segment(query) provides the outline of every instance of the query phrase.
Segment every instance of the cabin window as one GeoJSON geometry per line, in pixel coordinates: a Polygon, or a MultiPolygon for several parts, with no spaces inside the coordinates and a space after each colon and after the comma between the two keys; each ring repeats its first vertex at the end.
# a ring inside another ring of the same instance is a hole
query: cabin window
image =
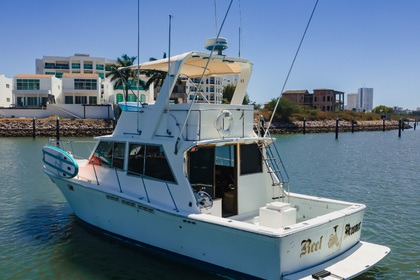
{"type": "Polygon", "coordinates": [[[101,141],[97,147],[90,161],[92,164],[123,169],[124,163],[124,159],[125,143],[115,142],[101,141]]]}
{"type": "Polygon", "coordinates": [[[136,144],[130,144],[129,147],[129,154],[128,171],[130,174],[139,175],[143,175],[144,173],[144,163],[145,151],[145,147],[144,145],[136,144]]]}
{"type": "Polygon", "coordinates": [[[249,145],[240,145],[240,165],[241,175],[243,175],[262,172],[262,157],[260,149],[257,144],[251,144],[249,145]]]}
{"type": "Polygon", "coordinates": [[[166,155],[162,146],[147,145],[137,144],[130,144],[129,149],[129,154],[128,173],[134,175],[143,176],[154,178],[165,181],[176,182],[172,172],[166,157],[166,155]]]}

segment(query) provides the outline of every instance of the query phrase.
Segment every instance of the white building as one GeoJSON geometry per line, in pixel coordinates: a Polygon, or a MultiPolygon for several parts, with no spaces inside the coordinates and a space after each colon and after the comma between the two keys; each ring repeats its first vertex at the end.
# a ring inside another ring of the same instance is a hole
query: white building
{"type": "Polygon", "coordinates": [[[87,104],[94,105],[102,103],[101,94],[101,78],[96,74],[78,74],[64,73],[62,77],[62,82],[63,88],[62,93],[58,99],[56,103],[69,104],[87,104]]]}
{"type": "Polygon", "coordinates": [[[198,89],[200,93],[197,96],[197,102],[204,102],[217,103],[222,103],[223,95],[223,90],[226,85],[230,84],[237,85],[238,75],[223,75],[219,76],[212,76],[204,77],[200,87],[200,78],[187,79],[186,87],[186,91],[188,95],[188,102],[192,101],[194,96],[198,89]]]}
{"type": "Polygon", "coordinates": [[[358,95],[357,93],[349,93],[351,94],[347,94],[347,110],[356,110],[358,109],[357,105],[358,95]]]}
{"type": "Polygon", "coordinates": [[[13,85],[13,80],[14,79],[5,77],[5,75],[0,75],[0,107],[8,107],[12,105],[13,99],[12,93],[13,85]]]}
{"type": "Polygon", "coordinates": [[[91,57],[87,54],[76,54],[73,56],[64,57],[62,56],[45,56],[41,59],[36,59],[36,74],[43,74],[54,75],[60,79],[64,73],[81,74],[97,74],[101,79],[105,79],[105,75],[110,71],[112,65],[116,64],[117,60],[111,60],[103,58],[91,57]]]}
{"type": "Polygon", "coordinates": [[[53,75],[35,74],[19,74],[14,76],[14,87],[12,91],[13,99],[13,103],[17,107],[42,107],[46,106],[47,102],[54,103],[55,99],[61,94],[62,90],[62,81],[53,75]]]}
{"type": "Polygon", "coordinates": [[[369,88],[363,87],[364,88],[359,88],[358,92],[357,107],[359,110],[364,111],[371,111],[373,108],[373,88],[369,88]]]}

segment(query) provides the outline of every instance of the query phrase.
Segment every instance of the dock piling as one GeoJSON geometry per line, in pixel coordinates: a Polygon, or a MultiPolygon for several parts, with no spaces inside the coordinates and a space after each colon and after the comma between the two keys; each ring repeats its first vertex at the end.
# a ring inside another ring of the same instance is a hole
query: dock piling
{"type": "Polygon", "coordinates": [[[60,135],[59,124],[59,118],[57,115],[56,122],[56,144],[58,148],[59,146],[60,135]]]}
{"type": "Polygon", "coordinates": [[[339,119],[337,116],[336,120],[335,135],[335,139],[338,139],[338,131],[339,119]]]}
{"type": "Polygon", "coordinates": [[[383,126],[382,124],[383,127],[382,129],[384,133],[385,131],[385,117],[383,117],[382,121],[383,119],[383,126]]]}
{"type": "Polygon", "coordinates": [[[303,121],[303,134],[307,133],[306,132],[306,118],[304,118],[303,121]]]}
{"type": "Polygon", "coordinates": [[[35,139],[36,135],[36,127],[35,118],[33,118],[32,121],[32,138],[35,139]]]}
{"type": "Polygon", "coordinates": [[[399,119],[398,126],[398,137],[401,137],[401,131],[402,123],[401,119],[399,119]]]}

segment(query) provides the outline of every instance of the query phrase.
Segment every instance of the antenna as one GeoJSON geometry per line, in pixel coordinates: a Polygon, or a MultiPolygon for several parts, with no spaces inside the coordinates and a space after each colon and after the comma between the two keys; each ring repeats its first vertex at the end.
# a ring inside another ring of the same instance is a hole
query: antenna
{"type": "Polygon", "coordinates": [[[217,24],[217,9],[216,0],[214,0],[214,6],[215,22],[215,33],[216,35],[218,31],[217,24]]]}
{"type": "Polygon", "coordinates": [[[239,44],[238,53],[238,57],[241,57],[241,44],[242,28],[242,23],[241,6],[241,2],[240,0],[238,1],[239,5],[239,44]]]}

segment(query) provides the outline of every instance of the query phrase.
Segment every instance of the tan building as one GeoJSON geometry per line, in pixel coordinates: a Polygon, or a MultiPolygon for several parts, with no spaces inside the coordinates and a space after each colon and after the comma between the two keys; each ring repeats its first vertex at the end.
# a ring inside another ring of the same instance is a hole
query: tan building
{"type": "Polygon", "coordinates": [[[315,89],[313,95],[313,108],[315,109],[319,109],[323,111],[331,111],[331,112],[344,110],[344,92],[337,91],[330,89],[315,89]]]}
{"type": "Polygon", "coordinates": [[[294,102],[299,105],[304,105],[312,107],[312,94],[311,94],[306,90],[290,90],[283,93],[282,96],[294,102]]]}
{"type": "Polygon", "coordinates": [[[335,111],[337,110],[342,111],[344,108],[344,92],[337,91],[330,89],[315,89],[312,95],[306,90],[290,90],[283,93],[282,96],[294,102],[299,105],[308,106],[312,108],[317,109],[324,111],[335,111]]]}

